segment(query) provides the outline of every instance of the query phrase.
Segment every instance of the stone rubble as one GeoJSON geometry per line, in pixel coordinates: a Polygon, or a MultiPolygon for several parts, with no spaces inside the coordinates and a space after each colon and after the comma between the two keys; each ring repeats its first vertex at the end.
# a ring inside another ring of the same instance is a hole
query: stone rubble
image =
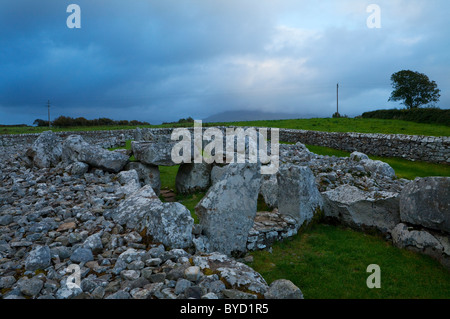
{"type": "MultiPolygon", "coordinates": [[[[229,256],[235,250],[242,252],[267,248],[275,242],[295,235],[304,221],[313,219],[311,214],[299,219],[283,212],[283,189],[279,187],[279,181],[290,176],[261,177],[258,169],[250,169],[250,165],[213,166],[210,173],[212,187],[196,208],[201,224],[194,225],[190,212],[181,204],[163,202],[158,198],[160,187],[158,167],[151,163],[127,164],[130,153],[106,151],[97,146],[88,146],[79,138],[70,136],[66,140],[42,147],[36,142],[29,152],[22,145],[2,147],[0,154],[0,298],[11,299],[34,298],[38,299],[101,298],[111,299],[250,298],[304,298],[299,288],[287,280],[277,280],[269,286],[259,274],[243,263],[229,256]],[[246,214],[240,214],[243,219],[217,214],[216,208],[228,213],[231,201],[246,214]],[[231,237],[222,231],[219,239],[212,236],[213,232],[239,223],[241,231],[231,237]],[[256,212],[256,200],[259,191],[273,212],[256,212]],[[80,282],[73,286],[73,265],[79,267],[80,282]],[[43,158],[53,152],[58,155],[61,142],[61,161],[43,158]],[[83,144],[87,149],[77,148],[83,144]]],[[[386,163],[371,160],[363,153],[354,153],[348,158],[322,156],[309,152],[303,144],[280,145],[280,174],[285,174],[284,166],[311,173],[306,184],[317,186],[315,206],[324,211],[324,215],[358,227],[371,226],[390,234],[395,245],[427,253],[449,265],[450,247],[447,224],[449,211],[445,206],[442,215],[422,216],[420,221],[412,220],[402,209],[401,198],[413,198],[410,181],[396,178],[386,163]],[[378,207],[365,216],[354,214],[358,205],[378,207]],[[399,212],[389,215],[391,205],[400,207],[399,212]],[[395,203],[387,206],[382,203],[387,198],[395,203]],[[436,224],[436,216],[444,221],[436,224]],[[430,224],[422,225],[422,219],[430,224]]],[[[42,135],[41,142],[52,138],[50,132],[42,135]]],[[[313,207],[302,200],[298,207],[313,207]]],[[[448,190],[437,187],[444,195],[448,199],[448,190]]],[[[295,192],[301,197],[302,187],[295,192]]],[[[429,181],[432,187],[436,181],[429,181]]]]}
{"type": "MultiPolygon", "coordinates": [[[[150,185],[142,186],[139,173],[132,168],[117,173],[99,169],[78,161],[41,168],[35,166],[30,158],[25,156],[22,148],[8,147],[2,154],[0,171],[0,298],[9,299],[33,298],[38,299],[88,299],[95,298],[118,299],[163,299],[198,298],[208,299],[229,298],[263,298],[269,287],[263,278],[248,266],[226,255],[215,252],[207,254],[196,252],[193,247],[173,240],[163,243],[164,239],[183,232],[171,229],[167,222],[180,222],[180,211],[188,222],[181,228],[189,230],[188,237],[192,236],[193,220],[185,207],[178,203],[162,203],[150,185]],[[75,265],[79,267],[80,281],[75,287],[73,280],[74,273],[70,269],[75,265]],[[148,210],[140,211],[138,205],[151,205],[148,210]],[[167,232],[158,238],[158,232],[167,232]],[[136,206],[128,212],[130,205],[136,206]],[[130,186],[134,191],[126,191],[130,186]],[[144,202],[147,194],[148,202],[144,202]]],[[[185,242],[192,245],[192,239],[188,238],[185,242]]]]}

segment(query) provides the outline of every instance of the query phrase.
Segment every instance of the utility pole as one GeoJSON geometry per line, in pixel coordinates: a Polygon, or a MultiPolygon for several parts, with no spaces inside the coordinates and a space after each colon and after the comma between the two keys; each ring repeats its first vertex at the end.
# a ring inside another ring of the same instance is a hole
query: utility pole
{"type": "Polygon", "coordinates": [[[48,108],[48,124],[49,128],[51,127],[50,116],[50,103],[49,99],[47,104],[48,108]]]}
{"type": "Polygon", "coordinates": [[[337,83],[337,115],[339,115],[339,83],[337,83]]]}

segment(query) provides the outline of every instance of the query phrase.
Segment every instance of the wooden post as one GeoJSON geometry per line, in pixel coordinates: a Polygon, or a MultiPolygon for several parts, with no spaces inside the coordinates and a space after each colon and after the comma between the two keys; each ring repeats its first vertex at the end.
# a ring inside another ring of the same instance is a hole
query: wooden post
{"type": "Polygon", "coordinates": [[[49,128],[51,127],[50,118],[50,102],[48,99],[48,105],[47,103],[48,109],[48,124],[49,128]]]}
{"type": "Polygon", "coordinates": [[[337,116],[339,113],[339,83],[337,83],[337,116]]]}

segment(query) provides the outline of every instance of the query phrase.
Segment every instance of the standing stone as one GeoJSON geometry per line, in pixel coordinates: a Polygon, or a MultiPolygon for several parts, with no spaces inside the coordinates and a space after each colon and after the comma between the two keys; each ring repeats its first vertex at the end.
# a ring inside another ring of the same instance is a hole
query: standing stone
{"type": "Polygon", "coordinates": [[[221,166],[215,165],[212,167],[211,174],[211,182],[212,186],[214,184],[221,179],[226,170],[226,166],[221,166]]]}
{"type": "Polygon", "coordinates": [[[253,225],[257,207],[257,201],[260,185],[260,165],[247,163],[245,164],[229,164],[226,169],[222,178],[211,187],[205,196],[197,205],[195,209],[198,216],[204,233],[208,240],[210,250],[230,254],[234,252],[241,253],[246,251],[246,245],[248,234],[253,225]]]}
{"type": "Polygon", "coordinates": [[[261,184],[260,193],[263,197],[266,204],[271,208],[276,208],[278,205],[278,188],[277,175],[275,174],[266,174],[261,176],[261,184]]]}
{"type": "Polygon", "coordinates": [[[424,178],[417,178],[405,186],[400,195],[400,219],[404,222],[426,227],[432,229],[450,233],[450,177],[426,177],[424,178]]]}
{"type": "Polygon", "coordinates": [[[143,163],[139,162],[131,162],[126,165],[125,170],[135,170],[138,174],[139,180],[143,185],[151,185],[155,193],[159,196],[160,192],[161,186],[160,174],[158,166],[143,163]]]}
{"type": "Polygon", "coordinates": [[[281,166],[277,175],[278,189],[278,211],[280,215],[287,215],[295,219],[300,227],[304,223],[308,224],[313,218],[317,214],[323,209],[323,199],[316,185],[314,176],[310,168],[305,166],[289,165],[281,166]]]}
{"type": "Polygon", "coordinates": [[[343,185],[330,191],[323,192],[322,194],[325,201],[325,216],[335,219],[346,225],[360,229],[365,227],[377,229],[383,233],[388,233],[400,222],[399,209],[399,193],[380,191],[381,192],[369,191],[364,191],[354,186],[348,185],[343,185]]]}
{"type": "Polygon", "coordinates": [[[176,177],[176,189],[178,193],[185,194],[193,193],[193,192],[206,190],[210,184],[211,168],[212,164],[202,163],[185,163],[180,165],[176,177]]]}
{"type": "Polygon", "coordinates": [[[56,166],[60,162],[62,153],[62,142],[61,138],[56,135],[51,131],[45,131],[39,135],[39,136],[29,149],[27,150],[26,155],[33,159],[33,164],[40,168],[48,168],[56,166]]]}

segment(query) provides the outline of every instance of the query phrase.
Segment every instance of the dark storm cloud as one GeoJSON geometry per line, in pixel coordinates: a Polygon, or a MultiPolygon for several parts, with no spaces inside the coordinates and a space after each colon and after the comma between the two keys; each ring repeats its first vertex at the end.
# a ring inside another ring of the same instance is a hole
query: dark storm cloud
{"type": "Polygon", "coordinates": [[[365,9],[370,2],[350,0],[317,2],[288,0],[280,1],[173,0],[169,1],[92,1],[82,0],[60,1],[47,0],[35,1],[16,0],[0,3],[0,123],[32,122],[36,118],[45,117],[45,103],[49,98],[55,106],[52,115],[138,119],[154,123],[190,116],[201,118],[226,110],[250,109],[277,112],[290,112],[328,116],[334,111],[336,81],[341,83],[342,105],[346,114],[357,115],[368,109],[399,106],[386,101],[390,92],[390,74],[405,68],[414,69],[426,73],[437,82],[442,90],[441,107],[448,107],[450,100],[448,93],[449,47],[444,6],[449,7],[446,1],[379,1],[382,11],[382,29],[368,29],[366,25],[367,14],[365,9]],[[66,8],[71,2],[81,6],[81,29],[68,29],[66,8]]]}

